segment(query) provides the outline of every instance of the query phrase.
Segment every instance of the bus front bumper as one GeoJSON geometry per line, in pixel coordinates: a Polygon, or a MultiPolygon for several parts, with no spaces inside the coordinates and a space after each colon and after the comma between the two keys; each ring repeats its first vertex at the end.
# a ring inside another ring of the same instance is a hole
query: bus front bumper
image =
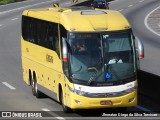
{"type": "Polygon", "coordinates": [[[137,90],[136,90],[132,92],[122,96],[118,97],[114,97],[108,98],[109,97],[103,98],[91,98],[82,96],[72,93],[70,93],[70,96],[68,100],[66,98],[66,103],[67,103],[66,105],[72,109],[88,109],[101,108],[105,108],[122,107],[127,107],[136,106],[137,104],[137,90]]]}

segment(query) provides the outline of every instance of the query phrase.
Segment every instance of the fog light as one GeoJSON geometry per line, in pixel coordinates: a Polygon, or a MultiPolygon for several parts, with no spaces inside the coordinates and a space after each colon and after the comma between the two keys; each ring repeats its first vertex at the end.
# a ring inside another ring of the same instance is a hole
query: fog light
{"type": "Polygon", "coordinates": [[[75,100],[76,103],[80,105],[82,104],[81,101],[75,100]]]}
{"type": "Polygon", "coordinates": [[[134,99],[134,97],[129,99],[129,103],[133,101],[134,99]]]}

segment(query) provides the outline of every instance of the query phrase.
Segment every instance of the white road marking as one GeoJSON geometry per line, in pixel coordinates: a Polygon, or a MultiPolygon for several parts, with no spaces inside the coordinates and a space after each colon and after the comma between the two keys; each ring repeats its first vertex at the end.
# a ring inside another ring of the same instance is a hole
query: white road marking
{"type": "Polygon", "coordinates": [[[147,21],[150,15],[158,9],[160,8],[160,6],[158,7],[153,10],[145,17],[144,22],[145,25],[148,30],[149,30],[153,33],[159,36],[160,36],[160,34],[155,31],[149,27],[148,22],[147,21]]]}
{"type": "Polygon", "coordinates": [[[42,111],[51,111],[49,109],[43,108],[42,111]]]}
{"type": "Polygon", "coordinates": [[[6,82],[2,82],[3,84],[12,90],[15,90],[16,88],[12,86],[8,83],[6,82]]]}
{"type": "Polygon", "coordinates": [[[114,2],[118,2],[120,0],[115,0],[108,3],[114,2]]]}
{"type": "Polygon", "coordinates": [[[127,7],[132,7],[134,5],[130,5],[127,7]]]}
{"type": "Polygon", "coordinates": [[[22,7],[16,8],[14,9],[1,12],[0,11],[0,15],[3,14],[11,12],[18,10],[25,9],[26,8],[35,6],[40,5],[46,3],[53,2],[51,1],[46,1],[44,2],[43,2],[35,4],[22,7]]]}
{"type": "Polygon", "coordinates": [[[61,117],[54,117],[60,120],[65,120],[65,118],[61,117]]]}
{"type": "Polygon", "coordinates": [[[66,4],[72,4],[70,2],[68,2],[64,4],[68,5],[66,4]]]}
{"type": "Polygon", "coordinates": [[[10,19],[13,20],[17,20],[19,18],[12,18],[14,19],[10,19]]]}
{"type": "Polygon", "coordinates": [[[152,112],[152,111],[148,109],[138,105],[137,104],[136,108],[140,109],[140,110],[148,112],[152,112]]]}
{"type": "Polygon", "coordinates": [[[125,9],[121,9],[117,11],[121,11],[120,12],[124,10],[125,9]]]}
{"type": "Polygon", "coordinates": [[[138,1],[140,2],[144,2],[144,0],[140,0],[142,1],[138,1]]]}
{"type": "Polygon", "coordinates": [[[0,29],[3,29],[5,26],[2,24],[0,24],[0,29]]]}
{"type": "Polygon", "coordinates": [[[43,108],[42,111],[44,111],[51,115],[55,118],[61,120],[65,120],[65,118],[59,116],[55,113],[50,111],[49,109],[45,108],[43,108]],[[55,117],[56,116],[58,117],[55,117]]]}
{"type": "Polygon", "coordinates": [[[0,5],[3,6],[7,6],[15,4],[28,2],[33,1],[35,0],[25,0],[27,1],[16,2],[8,4],[0,5]]]}

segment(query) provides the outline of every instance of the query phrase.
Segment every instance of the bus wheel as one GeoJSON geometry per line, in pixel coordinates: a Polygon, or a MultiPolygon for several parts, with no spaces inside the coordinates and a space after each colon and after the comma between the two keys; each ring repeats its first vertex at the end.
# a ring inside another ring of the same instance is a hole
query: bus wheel
{"type": "Polygon", "coordinates": [[[60,101],[62,105],[63,110],[65,113],[69,113],[72,112],[71,108],[68,107],[64,105],[64,101],[63,92],[61,90],[60,101]]]}
{"type": "Polygon", "coordinates": [[[31,83],[32,94],[35,96],[36,96],[35,83],[35,82],[32,78],[31,83]]]}
{"type": "Polygon", "coordinates": [[[37,86],[36,77],[34,75],[34,78],[31,83],[32,90],[32,94],[38,98],[41,98],[42,94],[38,89],[37,86]]]}

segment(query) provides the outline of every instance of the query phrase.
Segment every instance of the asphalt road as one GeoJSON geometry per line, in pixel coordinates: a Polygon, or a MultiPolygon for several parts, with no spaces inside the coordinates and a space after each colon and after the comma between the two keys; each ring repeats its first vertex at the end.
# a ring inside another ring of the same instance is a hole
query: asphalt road
{"type": "MultiPolygon", "coordinates": [[[[67,115],[63,114],[61,106],[53,100],[47,97],[41,99],[37,99],[33,96],[32,96],[30,87],[25,84],[22,79],[21,57],[20,46],[20,39],[21,27],[20,29],[21,21],[21,14],[23,9],[32,8],[52,6],[52,3],[56,0],[51,0],[49,2],[42,0],[29,0],[22,3],[13,4],[5,6],[0,6],[0,111],[47,111],[48,115],[54,116],[54,119],[86,119],[89,117],[93,117],[93,119],[102,119],[97,117],[102,115],[97,113],[97,112],[89,114],[88,112],[86,115],[86,111],[82,112],[75,112],[67,115]],[[49,112],[53,110],[55,112],[49,112]]],[[[145,27],[144,23],[144,19],[146,15],[160,4],[160,0],[117,0],[109,5],[111,9],[119,10],[121,12],[129,19],[132,25],[135,35],[139,37],[143,42],[145,46],[145,55],[146,53],[145,59],[141,60],[141,69],[158,75],[160,71],[160,65],[158,60],[160,55],[159,51],[159,36],[152,33],[145,27]]],[[[150,103],[150,100],[147,98],[139,96],[139,105],[136,107],[129,108],[128,111],[149,111],[160,110],[160,107],[154,103],[150,103]],[[146,103],[145,105],[144,100],[146,103]]],[[[70,2],[68,2],[64,5],[70,5],[70,2]]],[[[122,119],[126,119],[123,116],[122,119]]],[[[60,0],[63,1],[65,0],[60,0]]],[[[111,119],[113,118],[108,118],[111,119]]]]}

